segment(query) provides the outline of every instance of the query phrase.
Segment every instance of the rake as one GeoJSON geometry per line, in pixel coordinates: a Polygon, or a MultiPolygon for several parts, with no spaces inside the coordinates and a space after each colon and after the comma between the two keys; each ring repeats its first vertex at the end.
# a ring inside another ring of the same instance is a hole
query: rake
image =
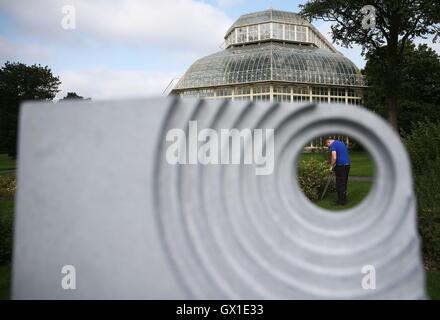
{"type": "Polygon", "coordinates": [[[324,189],[322,194],[321,197],[321,201],[324,198],[330,184],[333,179],[334,173],[334,171],[332,170],[327,180],[327,182],[324,189]]]}

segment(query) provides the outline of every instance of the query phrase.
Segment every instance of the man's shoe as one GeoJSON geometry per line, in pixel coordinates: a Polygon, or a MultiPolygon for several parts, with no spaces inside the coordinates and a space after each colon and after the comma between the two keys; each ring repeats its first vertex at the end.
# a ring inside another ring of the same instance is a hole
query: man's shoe
{"type": "Polygon", "coordinates": [[[342,192],[344,193],[341,193],[340,202],[341,205],[346,205],[347,203],[347,196],[346,192],[342,192]]]}
{"type": "Polygon", "coordinates": [[[333,203],[336,205],[340,205],[342,206],[347,204],[347,200],[345,195],[345,198],[343,195],[339,196],[338,194],[338,199],[333,203]]]}
{"type": "Polygon", "coordinates": [[[344,200],[343,193],[339,192],[338,193],[338,198],[335,203],[337,205],[342,205],[344,204],[344,200]]]}

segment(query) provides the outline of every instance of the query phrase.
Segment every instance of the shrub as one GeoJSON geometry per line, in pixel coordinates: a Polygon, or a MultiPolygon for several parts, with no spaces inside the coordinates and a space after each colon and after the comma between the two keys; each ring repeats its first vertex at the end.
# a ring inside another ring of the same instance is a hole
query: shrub
{"type": "MultiPolygon", "coordinates": [[[[314,158],[309,159],[300,161],[298,171],[298,182],[304,193],[311,201],[315,201],[319,199],[323,191],[328,180],[328,178],[331,173],[329,164],[325,161],[321,161],[314,158]]],[[[335,191],[335,187],[333,181],[329,186],[327,193],[335,191]]]]}
{"type": "MultiPolygon", "coordinates": [[[[11,258],[12,245],[13,223],[13,206],[8,204],[14,202],[11,200],[1,200],[0,207],[0,264],[5,264],[10,262],[11,258]]],[[[16,190],[16,180],[15,175],[11,174],[6,175],[0,175],[0,198],[13,198],[16,190]]]]}
{"type": "Polygon", "coordinates": [[[0,175],[0,198],[3,197],[13,197],[15,193],[16,189],[16,180],[15,175],[0,175]]]}
{"type": "Polygon", "coordinates": [[[403,133],[404,140],[411,159],[414,179],[414,186],[417,197],[418,205],[418,225],[423,243],[423,251],[432,261],[437,269],[440,267],[440,171],[440,122],[434,122],[428,120],[421,122],[413,123],[411,129],[411,133],[403,133]]]}

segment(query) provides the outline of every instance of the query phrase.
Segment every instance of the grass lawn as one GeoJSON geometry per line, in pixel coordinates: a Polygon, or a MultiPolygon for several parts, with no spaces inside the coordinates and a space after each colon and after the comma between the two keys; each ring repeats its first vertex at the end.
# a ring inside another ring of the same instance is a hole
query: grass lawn
{"type": "MultiPolygon", "coordinates": [[[[372,177],[374,173],[374,165],[367,152],[350,152],[349,156],[350,156],[351,165],[350,170],[350,176],[365,176],[372,177]]],[[[306,160],[311,158],[315,158],[321,160],[328,160],[322,154],[316,153],[302,153],[299,160],[306,160]]]]}
{"type": "MultiPolygon", "coordinates": [[[[5,265],[0,265],[0,299],[9,299],[10,289],[11,266],[9,264],[5,265]]],[[[8,218],[13,216],[14,212],[14,200],[0,200],[0,212],[1,218],[7,217],[8,218]]]]}
{"type": "Polygon", "coordinates": [[[0,172],[4,170],[15,170],[16,168],[16,161],[5,154],[0,154],[0,172]]]}
{"type": "Polygon", "coordinates": [[[430,299],[436,300],[440,300],[440,271],[428,271],[426,275],[427,277],[426,283],[428,296],[430,297],[430,299]]]}
{"type": "Polygon", "coordinates": [[[0,213],[2,217],[12,217],[14,212],[14,200],[0,200],[0,213]]]}
{"type": "Polygon", "coordinates": [[[0,300],[5,300],[10,298],[10,288],[11,270],[11,266],[9,265],[0,265],[0,300]]]}
{"type": "Polygon", "coordinates": [[[337,200],[337,192],[328,193],[323,200],[318,200],[314,202],[317,206],[325,209],[333,211],[337,211],[344,210],[351,208],[357,205],[366,197],[370,190],[372,186],[372,181],[350,181],[350,179],[348,183],[347,196],[347,205],[343,206],[337,205],[333,203],[337,200]]]}

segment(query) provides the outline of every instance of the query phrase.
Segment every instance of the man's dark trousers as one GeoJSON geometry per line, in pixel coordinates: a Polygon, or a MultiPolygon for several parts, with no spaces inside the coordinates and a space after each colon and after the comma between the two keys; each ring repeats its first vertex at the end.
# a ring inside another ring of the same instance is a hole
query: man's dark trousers
{"type": "Polygon", "coordinates": [[[350,165],[337,165],[335,166],[336,182],[336,190],[338,194],[338,199],[337,203],[343,205],[347,204],[347,195],[346,197],[348,178],[350,169],[350,165]]]}

